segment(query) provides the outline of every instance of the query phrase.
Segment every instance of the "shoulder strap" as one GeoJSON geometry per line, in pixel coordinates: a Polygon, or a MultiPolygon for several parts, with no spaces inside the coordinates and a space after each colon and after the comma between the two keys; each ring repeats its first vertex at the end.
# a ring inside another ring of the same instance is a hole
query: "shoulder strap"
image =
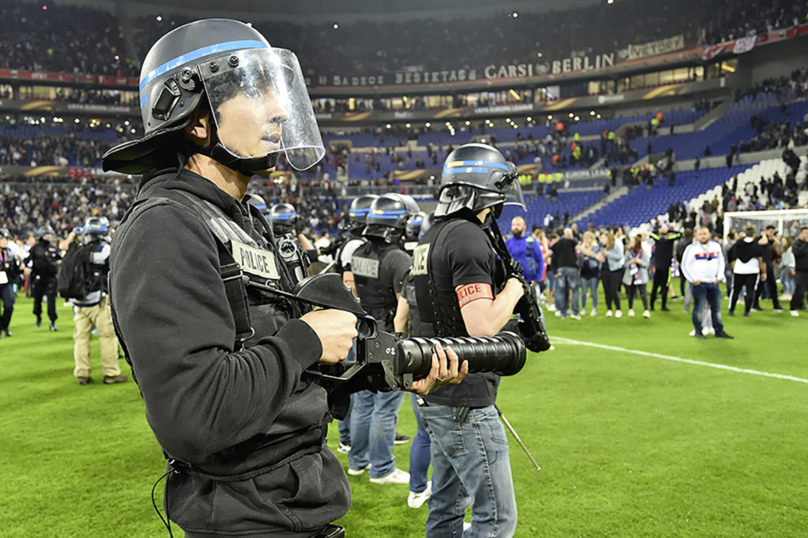
{"type": "Polygon", "coordinates": [[[228,247],[233,239],[244,243],[248,238],[250,246],[256,246],[255,241],[239,227],[224,215],[221,210],[189,193],[164,189],[158,189],[147,197],[139,198],[129,209],[121,223],[127,219],[136,207],[145,208],[166,203],[180,206],[198,216],[215,237],[220,264],[220,273],[230,308],[234,319],[236,332],[236,344],[241,345],[255,334],[250,317],[248,300],[241,267],[237,264],[228,247]]]}

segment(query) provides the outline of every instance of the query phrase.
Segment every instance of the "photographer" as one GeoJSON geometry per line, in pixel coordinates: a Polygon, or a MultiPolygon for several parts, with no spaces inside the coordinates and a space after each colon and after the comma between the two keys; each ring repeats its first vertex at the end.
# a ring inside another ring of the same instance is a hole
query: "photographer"
{"type": "Polygon", "coordinates": [[[60,250],[55,243],[56,233],[49,225],[38,229],[39,240],[32,248],[25,263],[31,268],[31,280],[33,288],[33,297],[34,301],[33,312],[36,317],[36,328],[41,327],[42,309],[42,299],[46,296],[48,307],[48,316],[50,320],[49,331],[58,331],[55,323],[58,317],[56,308],[57,283],[56,278],[61,258],[60,250]]]}
{"type": "MultiPolygon", "coordinates": [[[[120,224],[112,245],[110,288],[113,321],[145,403],[147,420],[168,460],[164,505],[168,518],[183,527],[186,538],[210,538],[239,535],[299,538],[313,536],[346,513],[351,503],[349,485],[339,462],[324,442],[331,415],[327,390],[303,372],[319,364],[335,365],[345,358],[357,333],[355,315],[339,310],[312,310],[279,294],[292,292],[292,279],[262,213],[245,202],[251,176],[270,173],[282,152],[288,164],[302,171],[318,162],[324,151],[300,67],[290,51],[271,48],[264,37],[249,26],[232,20],[213,19],[194,22],[170,31],[153,46],[143,63],[141,88],[144,137],[116,147],[104,156],[104,168],[144,176],[136,200],[120,224]]],[[[437,378],[459,381],[456,354],[439,350],[428,376],[413,387],[426,394],[437,378]]]]}
{"type": "MultiPolygon", "coordinates": [[[[512,316],[514,308],[527,291],[522,280],[497,275],[498,262],[489,230],[512,190],[521,198],[515,166],[507,162],[495,148],[480,144],[466,144],[449,154],[444,165],[439,200],[435,213],[436,222],[424,235],[414,253],[412,274],[414,278],[422,336],[464,336],[491,336],[503,329],[512,316]]],[[[430,435],[433,470],[433,486],[426,529],[427,538],[440,536],[511,537],[516,529],[517,511],[505,432],[494,406],[500,377],[492,373],[469,374],[461,385],[440,388],[422,399],[421,416],[430,435]],[[464,515],[472,499],[472,527],[463,534],[464,515]]]]}

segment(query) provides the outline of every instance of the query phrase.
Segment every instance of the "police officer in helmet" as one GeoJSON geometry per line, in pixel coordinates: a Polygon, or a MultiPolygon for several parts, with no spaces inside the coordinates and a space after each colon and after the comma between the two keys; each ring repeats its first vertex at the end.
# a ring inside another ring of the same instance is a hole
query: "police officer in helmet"
{"type": "Polygon", "coordinates": [[[55,243],[57,235],[51,226],[44,226],[38,229],[38,241],[32,248],[25,264],[31,267],[31,280],[33,287],[33,295],[34,303],[33,312],[36,318],[36,327],[41,327],[42,309],[42,298],[47,297],[48,316],[50,320],[50,331],[58,331],[55,323],[58,317],[56,310],[57,280],[58,269],[61,262],[61,254],[55,243]]]}
{"type": "MultiPolygon", "coordinates": [[[[435,222],[422,237],[414,253],[413,270],[420,324],[413,329],[424,331],[419,336],[491,336],[503,329],[526,290],[517,277],[498,283],[497,270],[498,263],[489,229],[509,199],[523,204],[515,166],[505,160],[495,148],[480,144],[467,144],[456,149],[447,157],[442,173],[439,201],[435,211],[435,222]]],[[[495,407],[499,377],[492,373],[469,374],[462,384],[443,387],[424,397],[420,413],[432,441],[433,486],[426,529],[426,538],[450,536],[512,537],[516,528],[517,512],[506,436],[495,407]],[[471,499],[472,527],[463,533],[464,514],[471,499]]]]}
{"type": "Polygon", "coordinates": [[[351,268],[351,258],[356,249],[367,241],[363,235],[367,222],[367,218],[371,204],[379,197],[376,195],[366,194],[359,196],[352,201],[348,213],[348,221],[346,228],[349,232],[349,237],[343,245],[337,255],[338,267],[343,277],[343,284],[350,288],[357,297],[354,278],[351,268]]]}
{"type": "MultiPolygon", "coordinates": [[[[402,282],[411,265],[411,258],[403,249],[403,235],[411,215],[418,213],[419,208],[412,198],[397,194],[386,194],[373,201],[369,208],[364,235],[368,240],[355,250],[351,259],[351,267],[358,296],[364,309],[380,323],[386,331],[393,331],[393,320],[400,295],[402,282]]],[[[367,390],[355,394],[352,400],[351,423],[351,448],[349,454],[349,474],[358,475],[367,470],[372,483],[385,484],[409,484],[409,474],[396,467],[393,453],[396,431],[396,418],[403,399],[403,392],[374,393],[367,390]]]]}
{"type": "MultiPolygon", "coordinates": [[[[293,538],[313,536],[346,513],[351,502],[347,480],[338,460],[324,442],[330,415],[326,390],[303,373],[320,364],[334,365],[345,358],[356,334],[354,315],[337,310],[311,310],[272,291],[292,292],[293,283],[261,212],[244,201],[252,175],[270,173],[279,157],[299,171],[314,165],[325,153],[297,59],[290,51],[272,48],[259,31],[230,19],[199,20],[171,31],[153,45],[143,62],[140,89],[145,137],[115,147],[104,156],[104,169],[143,175],[137,198],[118,227],[113,241],[109,282],[113,321],[145,403],[148,422],[168,460],[165,510],[190,538],[242,535],[293,538]]],[[[430,377],[451,377],[451,370],[440,366],[430,377]]]]}

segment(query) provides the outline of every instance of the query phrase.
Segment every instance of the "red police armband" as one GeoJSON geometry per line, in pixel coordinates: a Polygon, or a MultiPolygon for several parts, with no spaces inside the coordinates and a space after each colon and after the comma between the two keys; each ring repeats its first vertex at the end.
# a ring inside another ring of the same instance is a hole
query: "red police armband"
{"type": "Polygon", "coordinates": [[[476,283],[459,287],[456,292],[460,308],[474,301],[481,299],[487,299],[492,300],[494,299],[491,285],[486,283],[476,283]]]}

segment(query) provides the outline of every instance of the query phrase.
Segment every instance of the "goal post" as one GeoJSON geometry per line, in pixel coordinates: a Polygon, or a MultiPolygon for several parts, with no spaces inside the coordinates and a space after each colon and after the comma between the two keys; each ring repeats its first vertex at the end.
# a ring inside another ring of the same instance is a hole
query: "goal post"
{"type": "Polygon", "coordinates": [[[790,236],[796,236],[800,227],[808,225],[808,209],[791,209],[789,210],[755,211],[745,211],[725,212],[724,217],[724,238],[725,242],[730,231],[737,233],[742,232],[748,224],[754,225],[758,234],[768,226],[774,225],[781,237],[790,236]]]}

